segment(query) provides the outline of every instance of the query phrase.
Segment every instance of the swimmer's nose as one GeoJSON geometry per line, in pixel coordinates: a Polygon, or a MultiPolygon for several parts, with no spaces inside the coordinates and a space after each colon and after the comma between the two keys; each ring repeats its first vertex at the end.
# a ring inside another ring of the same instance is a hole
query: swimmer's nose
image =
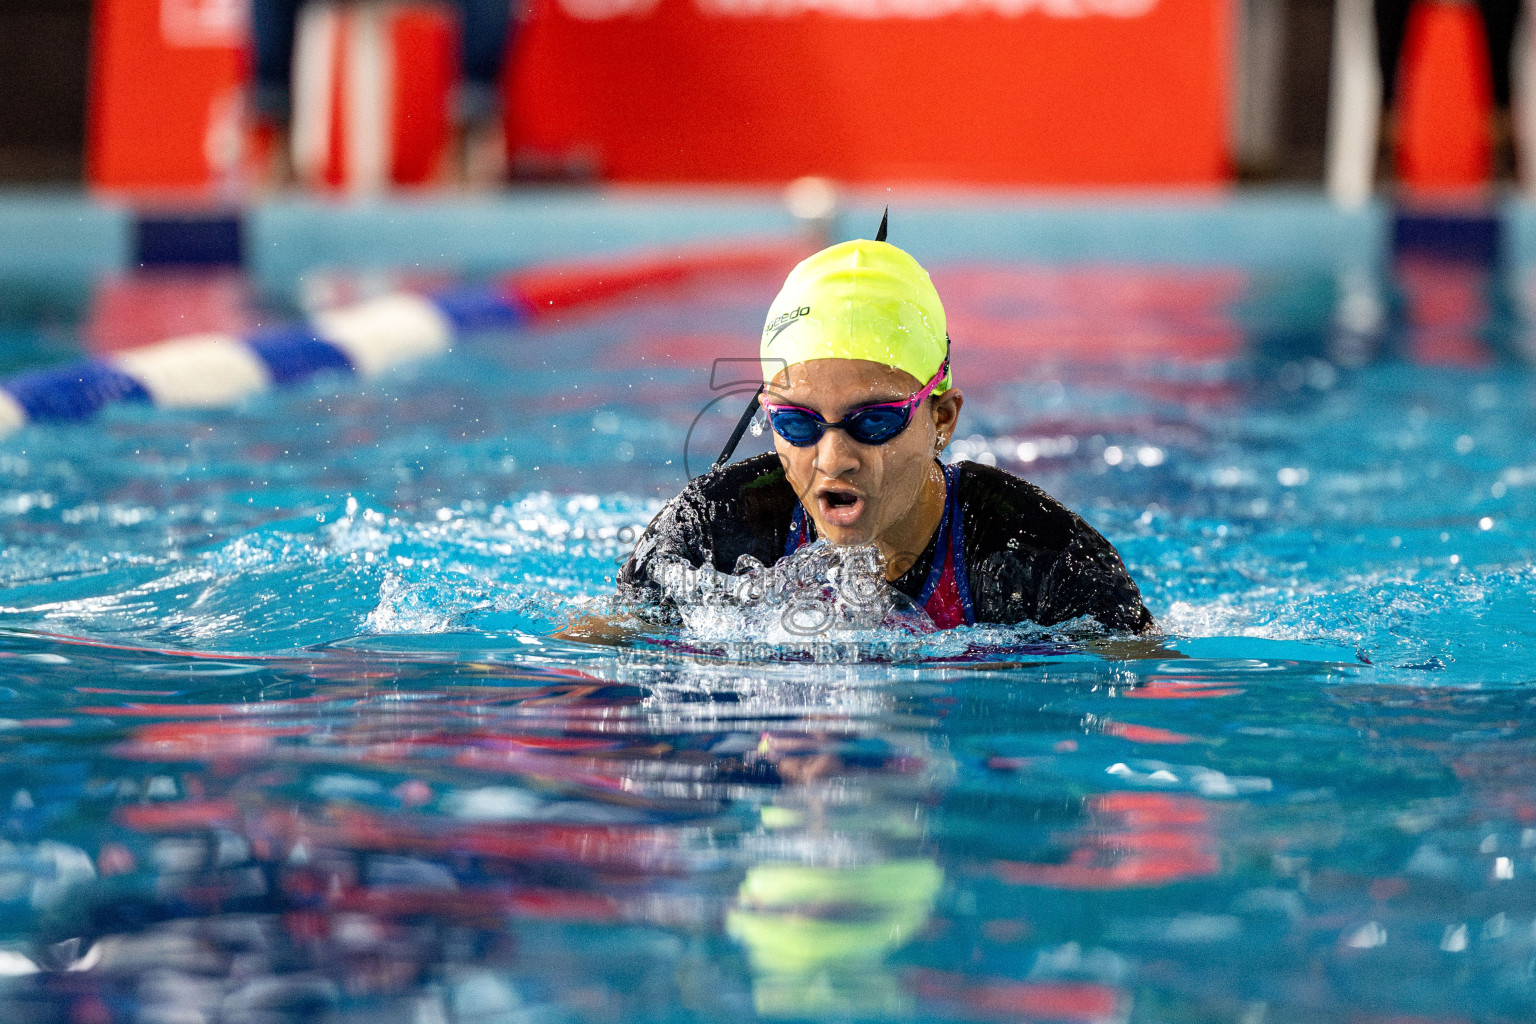
{"type": "Polygon", "coordinates": [[[861,463],[858,450],[859,446],[848,437],[844,430],[832,429],[824,432],[816,446],[816,470],[830,478],[841,478],[856,471],[861,463]]]}

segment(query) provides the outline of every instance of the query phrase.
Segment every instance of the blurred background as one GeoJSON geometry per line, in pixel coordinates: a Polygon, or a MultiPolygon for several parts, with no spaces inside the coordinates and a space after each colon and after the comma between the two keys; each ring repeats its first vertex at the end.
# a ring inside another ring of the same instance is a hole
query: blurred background
{"type": "MultiPolygon", "coordinates": [[[[270,0],[13,0],[0,7],[0,241],[0,276],[100,302],[102,278],[158,266],[241,266],[277,295],[316,266],[413,266],[449,276],[503,270],[541,259],[805,225],[836,235],[833,215],[850,201],[927,208],[966,196],[982,222],[1001,209],[1202,210],[1224,203],[1226,240],[1285,265],[1343,252],[1340,273],[1378,272],[1404,238],[1502,268],[1500,304],[1523,302],[1523,192],[1533,157],[1529,27],[1516,0],[270,0]],[[685,224],[648,202],[651,189],[688,203],[702,219],[685,224]],[[537,208],[538,230],[493,221],[537,208]],[[644,207],[622,228],[624,196],[644,207]],[[1409,211],[1406,230],[1386,210],[1409,211]]],[[[1079,220],[1021,226],[977,257],[1245,263],[1205,225],[1105,232],[1079,220]]],[[[180,327],[229,329],[229,282],[129,302],[174,304],[180,327]]],[[[152,339],[153,331],[86,325],[93,351],[152,339]]],[[[75,307],[60,314],[72,323],[94,315],[75,307]]]]}
{"type": "Polygon", "coordinates": [[[1431,0],[843,0],[458,0],[439,2],[232,0],[9,0],[0,11],[0,54],[9,70],[0,92],[0,182],[79,186],[112,196],[158,193],[227,203],[290,187],[342,195],[548,183],[766,183],[817,175],[840,181],[1071,187],[1217,187],[1246,182],[1326,188],[1340,201],[1357,203],[1380,182],[1429,191],[1517,181],[1529,48],[1518,2],[1431,0]]]}
{"type": "Polygon", "coordinates": [[[271,0],[0,0],[0,1019],[52,1022],[498,1024],[868,1018],[1106,1024],[1536,1021],[1536,793],[1530,706],[1536,599],[1536,220],[1529,31],[1514,0],[271,0]],[[892,239],[929,266],[945,303],[967,424],[945,455],[1027,475],[1114,541],[1168,639],[1170,657],[1128,661],[1033,632],[955,631],[924,665],[710,661],[693,646],[599,650],[551,636],[613,591],[613,575],[651,516],[721,449],[744,405],[765,308],[791,265],[828,239],[871,236],[888,206],[892,239]]]}

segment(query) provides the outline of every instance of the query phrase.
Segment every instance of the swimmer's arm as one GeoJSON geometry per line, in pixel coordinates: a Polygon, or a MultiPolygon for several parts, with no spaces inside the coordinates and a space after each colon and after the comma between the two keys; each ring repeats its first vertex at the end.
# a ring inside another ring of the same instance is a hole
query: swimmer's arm
{"type": "Polygon", "coordinates": [[[646,625],[666,626],[675,623],[676,617],[653,573],[657,566],[669,561],[678,561],[697,566],[707,558],[698,551],[701,539],[697,534],[709,524],[707,512],[695,487],[691,486],[669,502],[646,528],[618,574],[617,595],[619,601],[630,609],[628,614],[581,616],[552,634],[553,638],[597,645],[622,646],[632,641],[646,625]]]}
{"type": "Polygon", "coordinates": [[[630,642],[640,632],[632,625],[633,619],[616,616],[591,615],[578,618],[550,635],[555,639],[604,646],[622,646],[630,642]]]}
{"type": "Polygon", "coordinates": [[[676,614],[666,600],[661,589],[650,577],[651,559],[637,556],[647,544],[643,538],[640,548],[627,560],[618,577],[616,596],[621,610],[613,613],[580,615],[550,635],[555,639],[605,646],[623,646],[633,641],[647,626],[664,627],[675,623],[676,614]]]}
{"type": "Polygon", "coordinates": [[[1086,646],[1095,653],[1107,660],[1121,661],[1136,660],[1159,660],[1180,659],[1188,657],[1170,646],[1168,639],[1154,629],[1140,636],[1120,636],[1089,641],[1086,646]]]}
{"type": "MultiPolygon", "coordinates": [[[[714,527],[722,512],[719,494],[712,498],[703,491],[707,478],[698,478],[668,502],[648,525],[618,574],[617,599],[630,610],[626,616],[582,616],[551,635],[555,638],[593,644],[621,645],[630,641],[648,625],[663,626],[676,625],[681,619],[657,580],[661,565],[681,563],[695,568],[712,563],[715,548],[714,527]]],[[[739,530],[742,524],[730,518],[728,526],[739,530]]]]}
{"type": "Polygon", "coordinates": [[[675,622],[675,612],[666,601],[660,588],[644,574],[635,574],[632,557],[618,578],[616,609],[606,613],[578,615],[552,634],[551,638],[597,645],[621,646],[629,643],[648,627],[664,627],[675,622]]]}

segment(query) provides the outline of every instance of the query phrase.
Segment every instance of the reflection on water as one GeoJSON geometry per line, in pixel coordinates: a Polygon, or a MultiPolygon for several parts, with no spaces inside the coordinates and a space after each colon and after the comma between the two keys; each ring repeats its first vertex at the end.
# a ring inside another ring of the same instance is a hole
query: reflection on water
{"type": "Polygon", "coordinates": [[[4,641],[3,819],[0,1019],[51,1021],[592,1021],[846,1018],[1074,1021],[1356,1020],[1355,1010],[1433,1020],[1520,1020],[1536,1009],[1536,795],[1525,778],[1531,743],[1526,694],[1373,685],[1363,665],[1249,658],[1117,661],[1088,656],[911,667],[764,664],[489,650],[459,659],[335,649],[255,659],[160,654],[9,633],[4,641]]]}

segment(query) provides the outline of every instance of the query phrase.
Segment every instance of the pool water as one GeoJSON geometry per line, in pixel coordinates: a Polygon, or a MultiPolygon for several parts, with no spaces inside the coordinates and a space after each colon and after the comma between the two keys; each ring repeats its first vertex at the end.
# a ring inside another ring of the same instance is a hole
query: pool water
{"type": "Polygon", "coordinates": [[[0,1019],[66,1022],[516,1022],[806,1019],[1189,1022],[1518,1021],[1536,1016],[1536,668],[1536,389],[1520,323],[1485,282],[1451,266],[1401,264],[1390,281],[1136,266],[939,266],[967,424],[952,452],[1027,476],[1080,512],[1118,546],[1167,637],[1141,645],[1086,629],[978,628],[933,638],[896,660],[738,658],[684,632],[614,649],[553,639],[561,623],[602,606],[619,563],[650,516],[717,452],[743,401],[730,385],[777,282],[745,279],[587,315],[514,336],[486,336],[379,382],[326,379],[219,414],[178,415],[124,406],[87,425],[27,428],[0,447],[0,1019]]]}

